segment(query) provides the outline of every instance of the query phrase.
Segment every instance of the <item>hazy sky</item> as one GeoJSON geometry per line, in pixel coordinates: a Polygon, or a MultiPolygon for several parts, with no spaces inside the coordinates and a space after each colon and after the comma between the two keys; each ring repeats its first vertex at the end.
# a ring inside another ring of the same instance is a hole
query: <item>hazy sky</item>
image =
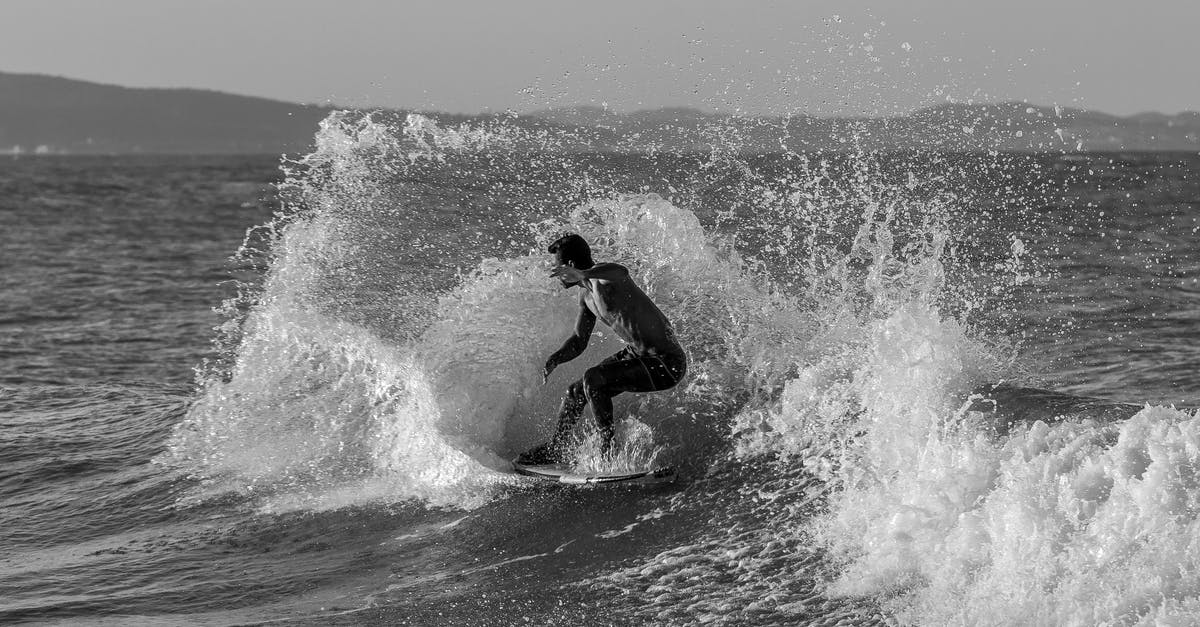
{"type": "Polygon", "coordinates": [[[607,105],[620,110],[676,105],[756,113],[808,112],[822,114],[893,113],[944,100],[1017,100],[1091,108],[1119,114],[1147,111],[1200,110],[1200,0],[1040,0],[837,2],[796,0],[788,2],[615,0],[579,2],[564,0],[391,1],[341,0],[0,0],[0,71],[50,74],[132,86],[197,87],[296,101],[470,112],[584,104],[607,105]]]}

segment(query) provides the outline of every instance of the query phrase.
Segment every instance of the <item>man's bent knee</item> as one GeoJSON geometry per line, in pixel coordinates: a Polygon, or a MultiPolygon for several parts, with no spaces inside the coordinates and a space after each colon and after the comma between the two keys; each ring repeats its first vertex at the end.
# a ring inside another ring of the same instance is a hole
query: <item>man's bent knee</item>
{"type": "Polygon", "coordinates": [[[583,392],[590,398],[601,393],[607,394],[605,387],[607,382],[605,377],[601,373],[598,368],[592,368],[585,372],[583,379],[581,380],[583,392]]]}

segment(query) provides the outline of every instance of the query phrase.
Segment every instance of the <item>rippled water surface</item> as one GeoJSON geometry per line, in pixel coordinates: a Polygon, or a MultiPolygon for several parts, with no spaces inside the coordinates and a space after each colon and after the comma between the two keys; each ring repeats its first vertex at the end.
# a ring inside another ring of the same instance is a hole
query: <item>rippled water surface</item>
{"type": "Polygon", "coordinates": [[[417,158],[398,129],[346,122],[300,165],[268,157],[44,158],[0,162],[0,529],[0,621],[424,624],[871,624],[888,619],[920,624],[1186,621],[1200,612],[1200,552],[1193,546],[1200,500],[1200,425],[1190,408],[1200,401],[1200,160],[1196,154],[948,155],[572,156],[495,154],[447,144],[417,158]],[[565,385],[620,344],[605,335],[542,386],[539,365],[570,331],[576,298],[549,280],[541,242],[562,228],[583,232],[603,257],[625,263],[677,326],[693,364],[689,380],[667,394],[623,397],[617,408],[630,432],[647,433],[681,471],[676,484],[642,488],[567,489],[515,477],[505,461],[546,434],[565,385]]]}

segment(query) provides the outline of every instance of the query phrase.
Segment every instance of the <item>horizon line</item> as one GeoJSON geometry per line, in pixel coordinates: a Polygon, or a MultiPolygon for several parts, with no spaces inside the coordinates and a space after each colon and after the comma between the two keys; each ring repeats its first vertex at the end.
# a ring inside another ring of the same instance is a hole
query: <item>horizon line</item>
{"type": "Polygon", "coordinates": [[[1125,115],[1116,114],[1101,110],[1057,103],[1039,104],[1026,100],[966,101],[947,100],[913,108],[903,113],[885,113],[866,115],[848,113],[825,115],[799,112],[785,113],[748,114],[704,108],[690,104],[668,105],[652,108],[624,110],[609,106],[584,103],[561,106],[551,106],[522,112],[511,109],[495,110],[486,107],[473,113],[386,105],[356,106],[337,104],[331,101],[320,103],[288,100],[275,97],[245,94],[204,87],[178,86],[171,87],[155,86],[132,86],[37,72],[15,72],[0,70],[0,75],[47,78],[121,89],[147,91],[188,91],[212,93],[242,98],[263,100],[284,104],[330,110],[387,111],[472,117],[510,114],[532,117],[556,111],[591,110],[608,112],[616,116],[627,116],[643,113],[670,110],[685,110],[698,112],[703,115],[748,118],[777,118],[808,117],[822,119],[879,119],[907,116],[919,112],[946,106],[1007,106],[1022,105],[1035,108],[1094,113],[1121,119],[1136,118],[1151,115],[1160,115],[1168,118],[1190,115],[1200,115],[1200,109],[1186,109],[1171,114],[1155,109],[1125,115]]]}

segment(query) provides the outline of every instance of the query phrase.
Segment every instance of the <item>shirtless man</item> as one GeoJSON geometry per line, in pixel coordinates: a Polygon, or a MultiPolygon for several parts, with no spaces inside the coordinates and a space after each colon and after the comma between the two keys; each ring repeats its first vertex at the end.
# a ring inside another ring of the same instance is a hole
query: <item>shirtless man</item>
{"type": "Polygon", "coordinates": [[[544,383],[556,367],[579,356],[587,346],[597,318],[609,326],[628,346],[586,371],[581,379],[571,384],[561,406],[556,433],[550,441],[520,455],[518,462],[531,465],[562,462],[570,431],[589,402],[601,434],[605,453],[610,450],[614,434],[612,398],[624,392],[647,392],[664,390],[675,386],[685,374],[687,366],[686,358],[666,317],[633,281],[627,268],[615,263],[594,264],[588,243],[578,234],[566,234],[549,246],[548,251],[555,254],[558,265],[551,275],[558,278],[565,288],[581,286],[580,305],[574,333],[547,361],[542,372],[544,383]]]}

